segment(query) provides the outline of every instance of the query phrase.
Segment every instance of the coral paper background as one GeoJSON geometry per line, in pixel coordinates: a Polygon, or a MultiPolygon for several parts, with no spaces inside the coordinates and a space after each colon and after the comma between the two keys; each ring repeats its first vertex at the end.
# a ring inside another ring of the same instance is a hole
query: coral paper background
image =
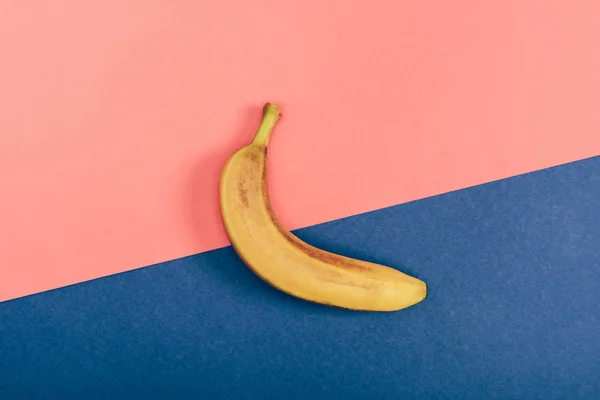
{"type": "Polygon", "coordinates": [[[227,245],[220,223],[217,205],[218,172],[227,155],[250,138],[264,101],[279,102],[284,114],[271,143],[271,182],[275,209],[292,229],[600,154],[600,3],[594,0],[564,1],[407,1],[377,0],[367,2],[327,1],[127,1],[86,2],[67,0],[26,2],[9,0],[0,4],[0,190],[0,297],[1,301],[227,245]]]}

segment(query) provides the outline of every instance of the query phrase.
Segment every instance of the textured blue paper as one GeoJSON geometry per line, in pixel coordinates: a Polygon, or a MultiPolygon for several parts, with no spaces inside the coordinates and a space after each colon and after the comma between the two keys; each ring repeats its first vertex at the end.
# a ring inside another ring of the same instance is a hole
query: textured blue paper
{"type": "Polygon", "coordinates": [[[300,230],[298,236],[325,249],[393,266],[427,281],[430,295],[423,303],[396,313],[358,313],[310,304],[278,292],[253,275],[229,247],[0,304],[0,399],[466,399],[600,399],[600,157],[569,164],[300,230]]]}

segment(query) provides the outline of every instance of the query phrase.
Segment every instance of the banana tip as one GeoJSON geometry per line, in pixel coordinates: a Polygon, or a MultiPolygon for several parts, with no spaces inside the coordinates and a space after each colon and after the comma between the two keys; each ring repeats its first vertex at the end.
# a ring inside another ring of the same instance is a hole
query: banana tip
{"type": "Polygon", "coordinates": [[[275,114],[279,117],[283,116],[278,105],[268,102],[265,104],[263,108],[263,113],[266,114],[275,114]]]}

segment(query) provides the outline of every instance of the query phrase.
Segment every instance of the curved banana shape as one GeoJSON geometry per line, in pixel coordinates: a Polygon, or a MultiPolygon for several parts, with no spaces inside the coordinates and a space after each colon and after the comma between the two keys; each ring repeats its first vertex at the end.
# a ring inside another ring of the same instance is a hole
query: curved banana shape
{"type": "Polygon", "coordinates": [[[263,117],[257,132],[251,143],[235,152],[227,161],[222,172],[219,191],[221,212],[226,232],[236,252],[251,270],[270,285],[286,293],[309,301],[331,306],[355,310],[372,311],[395,311],[421,302],[427,296],[427,287],[424,282],[392,268],[323,251],[304,242],[285,229],[274,213],[270,205],[267,181],[267,146],[272,129],[281,115],[278,106],[268,103],[263,108],[263,117]]]}

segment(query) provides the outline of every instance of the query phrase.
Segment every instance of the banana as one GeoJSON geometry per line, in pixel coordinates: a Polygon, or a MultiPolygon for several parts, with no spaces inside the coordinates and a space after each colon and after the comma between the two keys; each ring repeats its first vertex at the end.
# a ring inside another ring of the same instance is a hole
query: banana
{"type": "Polygon", "coordinates": [[[314,247],[299,239],[284,227],[272,209],[269,198],[267,166],[267,147],[271,133],[281,114],[277,105],[266,103],[263,109],[263,116],[255,136],[251,142],[231,155],[222,169],[219,186],[219,198],[221,214],[226,233],[236,253],[253,272],[270,285],[287,294],[312,302],[334,307],[364,311],[395,311],[406,308],[422,301],[427,295],[427,285],[422,281],[390,267],[331,253],[314,247]]]}

